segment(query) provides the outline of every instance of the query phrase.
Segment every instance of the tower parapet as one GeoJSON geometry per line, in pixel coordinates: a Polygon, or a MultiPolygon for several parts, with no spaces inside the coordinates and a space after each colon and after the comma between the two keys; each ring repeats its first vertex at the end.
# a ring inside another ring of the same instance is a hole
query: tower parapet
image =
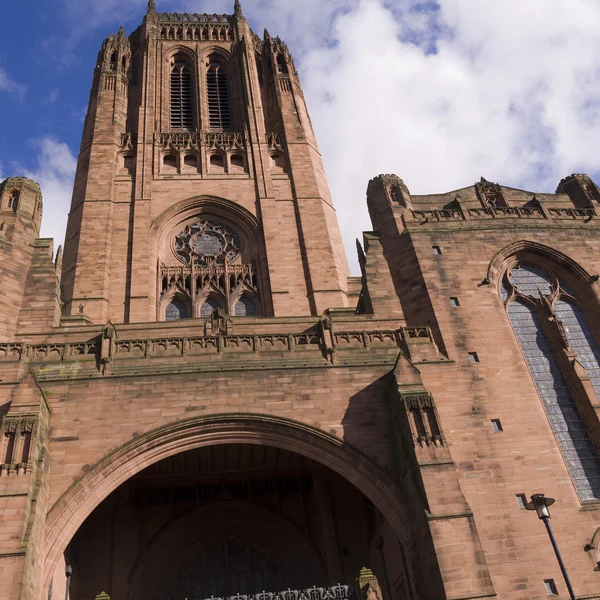
{"type": "Polygon", "coordinates": [[[600,204],[600,191],[597,186],[589,176],[585,174],[573,174],[562,179],[556,191],[557,194],[567,194],[577,208],[590,208],[600,204]]]}

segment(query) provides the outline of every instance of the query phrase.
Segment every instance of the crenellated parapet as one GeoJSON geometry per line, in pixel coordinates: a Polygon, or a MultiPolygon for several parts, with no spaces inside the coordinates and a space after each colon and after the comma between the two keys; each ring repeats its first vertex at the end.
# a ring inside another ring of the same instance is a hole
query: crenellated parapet
{"type": "Polygon", "coordinates": [[[158,18],[158,27],[159,39],[164,40],[201,41],[236,41],[236,30],[234,26],[234,17],[228,15],[187,13],[182,14],[176,13],[159,13],[158,18]]]}
{"type": "Polygon", "coordinates": [[[538,193],[517,189],[491,182],[483,178],[472,186],[441,194],[411,195],[402,180],[394,175],[381,175],[370,181],[367,192],[368,204],[374,228],[379,230],[391,222],[383,216],[394,214],[399,230],[415,225],[430,227],[442,223],[458,227],[460,223],[485,227],[502,225],[515,220],[533,225],[580,223],[594,225],[598,215],[597,206],[600,201],[600,190],[588,175],[572,175],[562,180],[556,194],[538,193]]]}

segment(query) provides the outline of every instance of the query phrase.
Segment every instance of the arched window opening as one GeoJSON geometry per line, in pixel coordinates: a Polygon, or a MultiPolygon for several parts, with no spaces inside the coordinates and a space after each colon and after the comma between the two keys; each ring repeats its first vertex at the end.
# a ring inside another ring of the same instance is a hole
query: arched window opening
{"type": "Polygon", "coordinates": [[[170,88],[171,110],[170,126],[174,129],[192,129],[194,124],[193,115],[193,107],[192,78],[191,71],[187,63],[179,57],[176,57],[171,72],[170,88]]]}
{"type": "Polygon", "coordinates": [[[253,300],[246,297],[240,298],[235,307],[235,316],[242,317],[257,316],[257,309],[255,304],[253,300]]]}
{"type": "Polygon", "coordinates": [[[123,73],[125,73],[127,68],[127,62],[126,57],[123,57],[122,60],[122,69],[121,69],[123,73]]]}
{"type": "Polygon", "coordinates": [[[506,311],[522,351],[560,449],[580,499],[586,501],[600,499],[600,458],[576,402],[573,390],[569,386],[559,358],[551,341],[566,338],[590,376],[595,389],[600,390],[600,348],[581,310],[563,296],[565,290],[557,276],[534,265],[520,264],[511,271],[504,281],[502,295],[505,301],[513,295],[506,311]],[[554,304],[555,321],[544,328],[542,317],[558,293],[558,298],[554,304]]]}
{"type": "Polygon", "coordinates": [[[210,169],[211,173],[223,173],[225,170],[224,161],[224,157],[219,154],[214,154],[210,156],[210,169]]]}
{"type": "Polygon", "coordinates": [[[192,154],[187,154],[184,158],[184,168],[185,166],[188,171],[197,171],[197,167],[198,163],[196,155],[192,154]]]}
{"type": "Polygon", "coordinates": [[[207,73],[207,90],[209,121],[209,125],[211,129],[231,129],[231,119],[227,78],[227,75],[224,67],[217,63],[210,63],[207,73]]]}
{"type": "Polygon", "coordinates": [[[111,56],[110,63],[110,67],[111,71],[116,71],[117,65],[117,52],[113,52],[111,56]]]}
{"type": "Polygon", "coordinates": [[[248,230],[238,231],[235,225],[198,216],[194,219],[188,219],[175,228],[169,240],[165,240],[164,249],[171,253],[160,257],[161,262],[158,282],[160,297],[166,304],[176,288],[176,297],[189,307],[193,306],[190,316],[197,318],[208,319],[219,309],[223,315],[258,316],[262,313],[260,282],[260,274],[256,265],[257,244],[254,238],[248,236],[248,230]]]}
{"type": "Polygon", "coordinates": [[[230,157],[230,164],[232,172],[243,172],[245,169],[244,164],[244,160],[243,155],[235,154],[230,157]]]}
{"type": "Polygon", "coordinates": [[[18,190],[14,190],[10,195],[8,200],[8,204],[7,208],[11,209],[16,212],[18,205],[20,197],[20,193],[18,190]]]}
{"type": "Polygon", "coordinates": [[[170,172],[177,172],[178,166],[178,161],[176,155],[165,155],[163,159],[163,172],[167,173],[170,172]]]}
{"type": "Polygon", "coordinates": [[[569,344],[588,375],[596,393],[600,399],[600,346],[596,340],[590,327],[586,320],[582,311],[574,304],[561,299],[556,302],[554,309],[556,315],[562,323],[569,344]]]}
{"type": "Polygon", "coordinates": [[[287,64],[286,63],[285,58],[282,54],[278,54],[277,59],[277,64],[278,72],[281,74],[288,74],[287,64]]]}
{"type": "Polygon", "coordinates": [[[200,317],[207,319],[211,317],[215,312],[221,308],[219,303],[216,300],[208,298],[210,299],[205,300],[201,307],[200,313],[200,317]]]}
{"type": "Polygon", "coordinates": [[[174,299],[169,304],[166,309],[166,321],[175,321],[183,319],[187,319],[189,317],[188,310],[185,304],[181,300],[174,299]]]}

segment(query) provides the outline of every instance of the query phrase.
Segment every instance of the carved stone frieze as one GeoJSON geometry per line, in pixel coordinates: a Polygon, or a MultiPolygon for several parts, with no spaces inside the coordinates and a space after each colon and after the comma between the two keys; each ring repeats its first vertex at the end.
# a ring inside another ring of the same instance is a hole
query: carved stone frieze
{"type": "Polygon", "coordinates": [[[228,15],[188,13],[162,13],[158,15],[160,28],[159,33],[160,39],[169,40],[223,41],[233,41],[235,33],[232,23],[232,17],[228,15]]]}
{"type": "Polygon", "coordinates": [[[233,151],[234,150],[245,151],[246,144],[244,134],[241,132],[166,132],[155,135],[155,144],[163,150],[198,150],[202,144],[209,150],[233,151]]]}

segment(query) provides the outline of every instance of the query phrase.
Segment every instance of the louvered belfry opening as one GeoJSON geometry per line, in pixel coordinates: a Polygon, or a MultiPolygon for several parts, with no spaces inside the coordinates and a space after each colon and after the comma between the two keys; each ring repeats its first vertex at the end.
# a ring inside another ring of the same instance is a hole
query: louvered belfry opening
{"type": "Polygon", "coordinates": [[[207,88],[209,119],[209,124],[211,129],[231,129],[231,115],[230,111],[227,79],[227,75],[223,66],[217,63],[211,63],[207,73],[207,88]]]}
{"type": "Polygon", "coordinates": [[[171,113],[170,124],[172,129],[192,129],[194,124],[193,113],[193,107],[192,78],[190,69],[188,65],[185,61],[176,58],[171,73],[170,91],[171,93],[171,113]]]}

